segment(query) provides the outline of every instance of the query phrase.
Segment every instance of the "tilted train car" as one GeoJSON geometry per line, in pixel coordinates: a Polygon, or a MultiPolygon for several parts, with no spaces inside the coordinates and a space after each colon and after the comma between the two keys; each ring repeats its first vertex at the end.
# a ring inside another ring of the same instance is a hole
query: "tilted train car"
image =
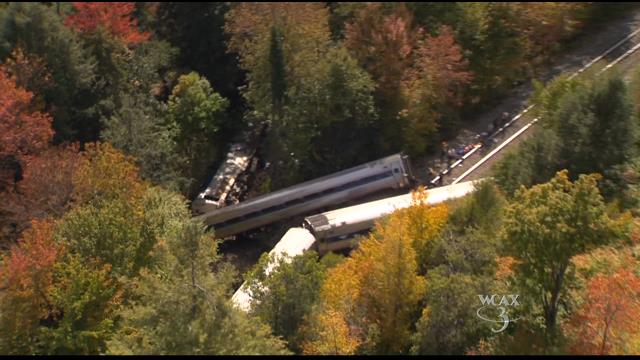
{"type": "MultiPolygon", "coordinates": [[[[412,194],[406,194],[335,210],[311,216],[305,218],[303,226],[311,231],[318,241],[317,249],[320,254],[329,251],[337,251],[354,246],[354,240],[353,235],[370,229],[378,219],[398,209],[409,207],[412,202],[412,194]]],[[[480,180],[428,189],[427,204],[435,204],[461,197],[473,191],[480,180]]]]}
{"type": "Polygon", "coordinates": [[[257,197],[238,204],[216,209],[196,217],[214,228],[217,237],[223,238],[327,206],[342,203],[382,190],[392,188],[404,188],[410,186],[413,182],[413,177],[407,155],[396,154],[287,188],[257,197]]]}

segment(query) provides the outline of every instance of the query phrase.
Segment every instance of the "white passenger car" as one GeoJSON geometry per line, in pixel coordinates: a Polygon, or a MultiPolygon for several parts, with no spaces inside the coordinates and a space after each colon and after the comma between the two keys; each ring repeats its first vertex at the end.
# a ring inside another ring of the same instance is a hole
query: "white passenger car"
{"type": "MultiPolygon", "coordinates": [[[[305,218],[303,226],[311,231],[318,241],[317,248],[319,253],[324,253],[328,251],[336,251],[353,246],[355,240],[353,235],[358,234],[371,228],[377,220],[396,210],[411,206],[412,200],[412,194],[406,194],[344,208],[331,211],[305,218]]],[[[474,190],[479,181],[469,181],[453,185],[443,186],[427,190],[427,204],[436,204],[464,196],[474,190]]]]}

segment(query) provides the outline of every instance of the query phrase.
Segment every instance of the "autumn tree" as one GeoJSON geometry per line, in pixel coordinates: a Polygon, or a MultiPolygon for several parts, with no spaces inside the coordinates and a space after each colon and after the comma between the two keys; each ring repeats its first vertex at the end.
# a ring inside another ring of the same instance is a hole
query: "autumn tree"
{"type": "Polygon", "coordinates": [[[550,182],[527,189],[523,188],[517,191],[513,200],[506,210],[503,237],[507,249],[521,264],[516,268],[523,289],[531,298],[539,299],[545,321],[547,335],[551,336],[555,334],[560,301],[567,296],[565,282],[565,278],[571,264],[570,260],[573,256],[586,251],[600,244],[605,244],[623,236],[624,229],[606,215],[604,202],[598,190],[596,182],[599,177],[595,175],[581,175],[576,182],[569,181],[567,171],[560,171],[550,182]]]}
{"type": "Polygon", "coordinates": [[[356,353],[365,340],[364,327],[367,325],[363,323],[364,312],[357,302],[360,296],[363,273],[358,268],[359,264],[350,257],[338,266],[328,270],[326,277],[321,289],[319,302],[301,330],[305,335],[305,340],[302,346],[303,354],[314,355],[351,355],[356,353]]]}
{"type": "Polygon", "coordinates": [[[11,225],[13,229],[10,238],[18,238],[20,233],[29,227],[32,220],[43,220],[47,218],[59,218],[71,208],[74,191],[72,177],[81,160],[77,145],[70,146],[50,147],[38,155],[29,159],[22,174],[22,179],[17,185],[16,190],[0,194],[1,204],[1,211],[6,212],[6,217],[4,217],[2,223],[7,226],[11,225]]]}
{"type": "MultiPolygon", "coordinates": [[[[14,159],[23,167],[27,158],[37,154],[47,147],[53,135],[51,124],[52,120],[49,114],[34,110],[31,102],[34,95],[29,91],[17,86],[15,77],[7,75],[4,68],[0,68],[0,120],[0,158],[4,164],[14,159]]],[[[5,188],[13,184],[14,173],[10,177],[2,176],[0,188],[5,188]]]]}
{"type": "Polygon", "coordinates": [[[69,15],[65,20],[65,25],[69,26],[82,33],[90,33],[102,29],[106,31],[126,44],[133,44],[142,42],[148,39],[151,34],[139,31],[136,19],[131,16],[135,6],[134,2],[118,2],[114,3],[94,2],[82,3],[84,2],[74,2],[73,5],[75,12],[69,15]]]}
{"type": "Polygon", "coordinates": [[[414,68],[406,70],[403,87],[406,92],[407,110],[406,115],[408,123],[405,127],[406,133],[404,137],[414,153],[422,153],[428,144],[426,140],[430,137],[434,143],[433,134],[438,130],[445,132],[453,130],[458,119],[456,110],[462,106],[464,87],[472,81],[472,75],[467,69],[468,63],[454,37],[452,31],[449,27],[441,27],[437,35],[429,36],[420,42],[412,55],[416,58],[414,68]]]}
{"type": "Polygon", "coordinates": [[[586,290],[586,298],[584,303],[572,316],[565,328],[572,335],[573,343],[570,347],[570,352],[574,354],[630,354],[638,350],[629,347],[632,343],[632,339],[640,334],[640,328],[636,320],[640,307],[640,279],[632,270],[623,268],[611,275],[598,275],[591,279],[586,290]]]}
{"type": "Polygon", "coordinates": [[[417,193],[414,206],[394,213],[383,222],[377,224],[373,233],[361,241],[358,248],[344,262],[329,270],[321,291],[319,307],[308,326],[312,329],[303,348],[308,353],[317,353],[322,349],[333,349],[332,344],[343,344],[339,352],[354,351],[354,347],[358,353],[401,353],[406,351],[409,344],[411,322],[419,310],[418,306],[425,289],[425,281],[423,276],[418,275],[418,266],[415,245],[432,237],[446,220],[446,208],[430,208],[417,193]],[[336,321],[331,321],[326,316],[330,310],[337,315],[336,321]],[[344,333],[344,323],[350,331],[344,333]],[[341,334],[339,339],[334,338],[335,334],[341,334]],[[426,215],[432,215],[433,219],[428,219],[426,215]]]}
{"type": "Polygon", "coordinates": [[[105,353],[107,340],[111,337],[115,326],[115,311],[123,297],[118,282],[112,278],[110,271],[111,266],[101,264],[93,260],[87,261],[78,256],[70,255],[63,261],[55,265],[54,280],[55,285],[49,293],[52,303],[57,311],[54,326],[41,328],[42,336],[41,344],[43,353],[59,355],[88,354],[96,355],[105,353]]]}
{"type": "Polygon", "coordinates": [[[540,65],[540,63],[548,59],[550,55],[559,50],[563,41],[575,34],[585,26],[587,18],[587,12],[592,4],[585,4],[561,2],[554,3],[548,2],[546,3],[540,2],[526,6],[525,4],[517,3],[513,4],[514,11],[520,15],[516,28],[524,37],[527,40],[525,49],[533,65],[540,65]]]}
{"type": "Polygon", "coordinates": [[[154,221],[149,218],[147,211],[153,212],[153,208],[149,207],[146,199],[150,192],[157,191],[139,177],[138,169],[131,158],[114,149],[107,143],[87,144],[82,156],[82,161],[73,174],[74,197],[75,207],[65,214],[58,227],[56,234],[68,247],[70,252],[89,258],[96,258],[111,265],[113,274],[132,276],[136,275],[140,268],[153,263],[151,251],[157,242],[159,235],[153,225],[154,221]]]}
{"type": "Polygon", "coordinates": [[[7,354],[27,354],[37,352],[37,341],[40,335],[39,331],[40,323],[56,316],[56,309],[50,296],[50,292],[54,287],[54,267],[64,254],[64,247],[54,241],[53,234],[54,227],[52,222],[33,222],[30,230],[26,231],[17,245],[13,246],[8,254],[3,257],[0,263],[0,352],[7,354]]]}
{"type": "Polygon", "coordinates": [[[14,77],[18,86],[25,89],[35,91],[32,101],[34,110],[45,110],[47,105],[42,93],[37,93],[50,86],[51,86],[52,77],[45,61],[39,56],[27,53],[20,47],[16,47],[5,61],[4,68],[9,75],[14,77]]]}
{"type": "Polygon", "coordinates": [[[467,68],[468,64],[450,28],[445,26],[441,27],[430,36],[424,28],[415,25],[412,12],[403,4],[395,6],[392,11],[384,4],[369,4],[357,12],[350,23],[346,25],[345,44],[363,67],[371,73],[377,85],[376,92],[376,101],[381,114],[383,137],[382,147],[388,149],[397,149],[397,144],[404,142],[409,150],[416,153],[422,153],[429,144],[434,142],[434,136],[437,130],[444,126],[444,130],[452,130],[465,93],[465,85],[469,84],[472,78],[467,68]]]}
{"type": "Polygon", "coordinates": [[[421,33],[413,28],[411,13],[403,6],[398,6],[391,14],[387,14],[382,4],[372,3],[357,11],[351,22],[346,25],[345,34],[345,45],[359,62],[372,76],[377,85],[375,96],[377,106],[380,110],[381,121],[383,121],[383,132],[382,147],[387,149],[393,147],[393,143],[400,139],[402,127],[399,120],[400,113],[404,106],[404,100],[402,96],[402,82],[405,76],[405,71],[412,65],[412,56],[417,40],[421,33]]]}
{"type": "Polygon", "coordinates": [[[25,232],[19,244],[13,247],[9,256],[4,258],[0,272],[4,289],[0,301],[0,322],[2,330],[0,337],[0,347],[3,353],[26,354],[96,354],[104,351],[105,340],[109,337],[114,320],[110,315],[118,302],[118,287],[109,276],[108,266],[98,265],[92,261],[86,262],[75,256],[69,256],[64,246],[54,239],[54,222],[33,222],[31,229],[25,232]]]}

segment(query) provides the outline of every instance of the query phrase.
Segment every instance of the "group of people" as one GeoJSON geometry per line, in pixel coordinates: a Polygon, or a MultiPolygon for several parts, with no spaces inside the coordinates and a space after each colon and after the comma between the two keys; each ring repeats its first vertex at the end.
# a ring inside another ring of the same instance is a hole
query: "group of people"
{"type": "Polygon", "coordinates": [[[509,112],[504,112],[499,116],[494,118],[490,124],[486,132],[483,132],[475,136],[477,142],[464,146],[450,147],[446,141],[441,142],[440,157],[441,163],[446,163],[446,167],[438,173],[432,167],[428,167],[430,178],[438,178],[435,185],[438,186],[442,185],[444,173],[451,165],[455,161],[462,158],[467,153],[476,147],[483,146],[481,147],[489,146],[496,142],[495,138],[492,137],[499,129],[507,124],[509,119],[509,112]]]}

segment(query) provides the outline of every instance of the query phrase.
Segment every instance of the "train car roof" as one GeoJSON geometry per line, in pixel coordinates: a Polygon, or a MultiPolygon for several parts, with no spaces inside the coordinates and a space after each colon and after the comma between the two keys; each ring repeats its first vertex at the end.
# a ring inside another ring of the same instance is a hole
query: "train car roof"
{"type": "MultiPolygon", "coordinates": [[[[398,209],[409,207],[412,201],[412,193],[406,194],[348,207],[334,210],[308,217],[304,220],[314,228],[327,225],[331,222],[333,222],[348,218],[352,221],[363,221],[369,219],[374,219],[390,213],[398,209]]],[[[475,189],[475,185],[482,180],[464,182],[457,184],[428,189],[427,204],[437,204],[452,199],[461,197],[471,192],[475,189]]]]}

